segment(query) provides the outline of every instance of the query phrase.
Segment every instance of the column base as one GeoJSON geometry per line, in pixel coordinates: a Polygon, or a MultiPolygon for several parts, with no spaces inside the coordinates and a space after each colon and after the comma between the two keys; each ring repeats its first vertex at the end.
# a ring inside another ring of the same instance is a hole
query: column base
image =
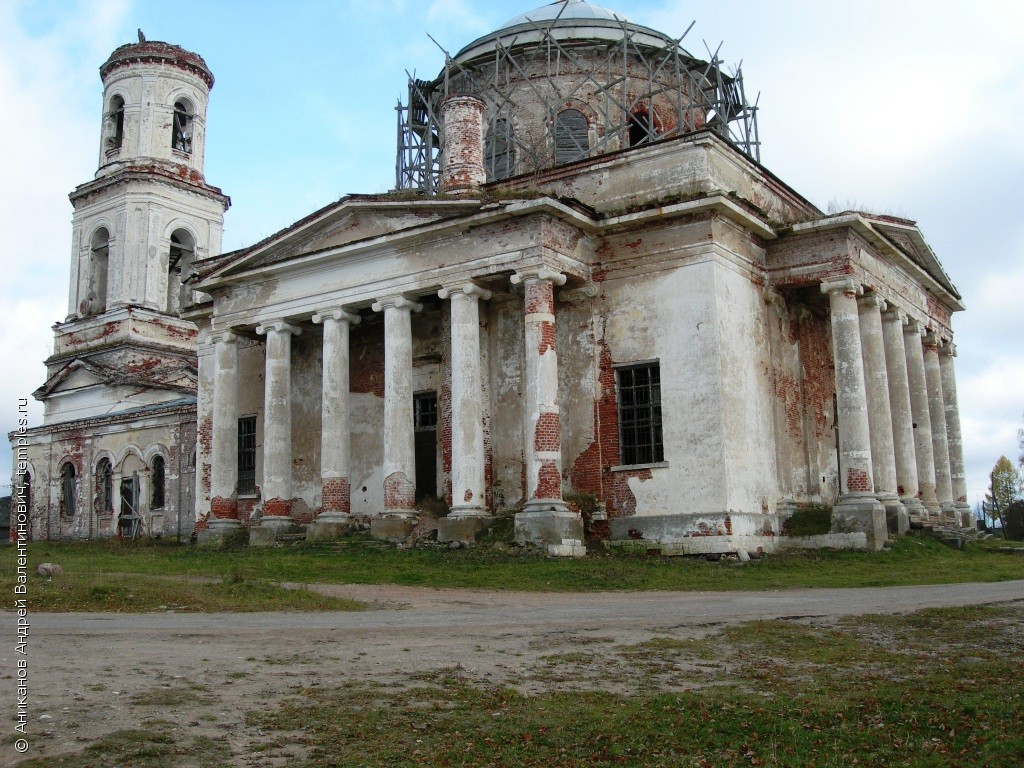
{"type": "Polygon", "coordinates": [[[452,513],[447,516],[438,520],[437,541],[443,543],[456,541],[461,542],[474,542],[480,534],[492,525],[494,521],[494,517],[480,514],[472,515],[460,515],[452,513]]]}
{"type": "Polygon", "coordinates": [[[249,543],[249,529],[241,524],[238,519],[214,519],[209,521],[207,528],[199,531],[197,535],[197,544],[201,547],[215,549],[226,549],[244,546],[249,543]]]}
{"type": "Polygon", "coordinates": [[[881,549],[888,537],[885,506],[872,494],[849,494],[841,497],[833,509],[832,533],[864,532],[867,536],[868,549],[881,549]]]}
{"type": "Polygon", "coordinates": [[[942,502],[941,507],[941,513],[943,520],[953,524],[959,526],[959,516],[952,502],[942,502]]]}
{"type": "Polygon", "coordinates": [[[418,522],[417,516],[413,513],[405,511],[395,512],[387,511],[383,516],[371,518],[370,531],[372,537],[395,543],[400,543],[406,540],[418,522]]]}
{"type": "Polygon", "coordinates": [[[886,518],[888,533],[896,535],[905,535],[909,530],[909,515],[907,509],[895,494],[879,494],[878,498],[885,508],[886,512],[886,518]]]}
{"type": "Polygon", "coordinates": [[[960,527],[965,528],[976,529],[975,517],[972,509],[965,503],[958,503],[955,507],[958,523],[960,527]]]}
{"type": "Polygon", "coordinates": [[[327,512],[317,517],[315,521],[306,528],[306,540],[327,539],[333,539],[342,537],[350,531],[353,521],[349,514],[327,512]]]}
{"type": "Polygon", "coordinates": [[[251,529],[249,538],[250,546],[259,547],[265,547],[272,546],[286,537],[290,538],[303,533],[305,529],[295,523],[290,517],[271,515],[262,517],[259,526],[251,529]]]}
{"type": "MultiPolygon", "coordinates": [[[[514,540],[521,544],[533,544],[545,546],[574,545],[582,546],[584,535],[583,521],[580,514],[569,510],[561,501],[551,503],[545,502],[545,508],[531,510],[530,505],[522,512],[516,514],[514,520],[514,540]],[[563,509],[556,508],[555,503],[562,505],[563,509]]],[[[574,551],[566,554],[577,554],[574,551]]]]}

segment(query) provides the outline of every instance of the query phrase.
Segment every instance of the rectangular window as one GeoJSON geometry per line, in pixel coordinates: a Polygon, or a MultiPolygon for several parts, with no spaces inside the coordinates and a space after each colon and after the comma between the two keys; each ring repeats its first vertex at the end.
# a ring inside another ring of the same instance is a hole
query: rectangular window
{"type": "Polygon", "coordinates": [[[659,463],[664,461],[660,380],[660,367],[658,362],[618,368],[616,371],[621,464],[625,466],[659,463]]]}
{"type": "Polygon", "coordinates": [[[437,424],[437,397],[436,392],[423,392],[414,395],[414,427],[416,432],[436,430],[437,424]]]}
{"type": "Polygon", "coordinates": [[[238,480],[237,491],[238,495],[254,495],[256,491],[256,416],[246,416],[238,419],[238,448],[237,452],[238,470],[238,480]]]}

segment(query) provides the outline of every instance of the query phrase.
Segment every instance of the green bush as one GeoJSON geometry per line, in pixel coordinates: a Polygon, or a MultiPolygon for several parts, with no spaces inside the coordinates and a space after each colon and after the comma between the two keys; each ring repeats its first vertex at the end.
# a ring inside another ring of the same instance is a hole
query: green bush
{"type": "Polygon", "coordinates": [[[827,504],[802,504],[795,513],[782,524],[782,536],[810,536],[830,533],[832,521],[832,508],[827,504]]]}

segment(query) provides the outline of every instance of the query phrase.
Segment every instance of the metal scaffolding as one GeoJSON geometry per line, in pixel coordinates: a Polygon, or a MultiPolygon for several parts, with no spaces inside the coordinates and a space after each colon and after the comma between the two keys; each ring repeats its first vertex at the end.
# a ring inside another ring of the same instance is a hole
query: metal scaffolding
{"type": "Polygon", "coordinates": [[[397,189],[437,193],[440,182],[440,154],[444,142],[440,103],[450,94],[472,94],[485,102],[485,164],[488,180],[526,173],[652,141],[681,136],[700,130],[712,130],[759,163],[760,155],[756,105],[746,101],[741,66],[728,75],[716,50],[704,62],[689,55],[680,45],[688,31],[676,41],[617,18],[622,39],[559,39],[559,17],[543,22],[528,21],[514,35],[504,29],[476,42],[473,47],[490,46],[494,49],[460,62],[445,52],[445,68],[435,81],[426,81],[409,75],[407,104],[398,103],[397,189]],[[573,140],[573,106],[580,103],[591,111],[584,140],[573,140]],[[526,112],[538,117],[532,130],[521,126],[526,112]]]}

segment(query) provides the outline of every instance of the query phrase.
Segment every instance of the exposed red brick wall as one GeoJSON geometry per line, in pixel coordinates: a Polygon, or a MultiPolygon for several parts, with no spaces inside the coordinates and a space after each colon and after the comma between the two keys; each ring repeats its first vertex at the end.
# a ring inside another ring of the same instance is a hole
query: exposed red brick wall
{"type": "Polygon", "coordinates": [[[541,413],[534,429],[534,450],[556,452],[560,450],[560,417],[558,413],[541,413]]]}
{"type": "Polygon", "coordinates": [[[415,492],[414,483],[403,473],[397,472],[388,476],[384,482],[384,505],[386,510],[411,510],[415,508],[415,492]]]}
{"type": "Polygon", "coordinates": [[[239,519],[239,514],[238,505],[236,499],[232,498],[214,497],[211,501],[211,509],[213,517],[217,519],[239,519]]]}
{"type": "Polygon", "coordinates": [[[291,510],[291,504],[290,500],[276,498],[267,500],[264,504],[263,509],[264,516],[281,516],[286,517],[290,516],[291,510]]]}
{"type": "Polygon", "coordinates": [[[532,280],[525,283],[524,305],[526,314],[554,314],[554,305],[553,284],[548,281],[532,280]]]}
{"type": "MultiPolygon", "coordinates": [[[[446,381],[441,387],[438,396],[439,439],[441,443],[443,483],[443,496],[449,507],[453,504],[452,491],[452,401],[450,384],[446,381]]],[[[446,360],[445,370],[450,371],[450,361],[446,360]]],[[[450,346],[446,345],[446,354],[450,346]]]]}
{"type": "Polygon", "coordinates": [[[869,492],[873,490],[872,485],[866,472],[862,470],[854,468],[848,468],[846,475],[846,483],[848,492],[869,492]]]}
{"type": "Polygon", "coordinates": [[[345,514],[350,514],[350,481],[346,478],[323,479],[322,490],[322,512],[339,512],[345,514]]]}
{"type": "Polygon", "coordinates": [[[538,474],[538,481],[534,498],[539,499],[560,499],[562,494],[561,491],[561,478],[557,467],[557,463],[553,461],[546,461],[541,464],[538,474]]]}
{"type": "Polygon", "coordinates": [[[444,146],[441,159],[442,173],[441,183],[442,191],[458,191],[475,187],[486,181],[483,163],[483,102],[476,98],[455,96],[445,101],[442,106],[444,125],[444,146]]]}
{"type": "Polygon", "coordinates": [[[384,398],[384,322],[365,322],[350,329],[350,391],[354,393],[371,393],[380,398],[384,398]]]}

